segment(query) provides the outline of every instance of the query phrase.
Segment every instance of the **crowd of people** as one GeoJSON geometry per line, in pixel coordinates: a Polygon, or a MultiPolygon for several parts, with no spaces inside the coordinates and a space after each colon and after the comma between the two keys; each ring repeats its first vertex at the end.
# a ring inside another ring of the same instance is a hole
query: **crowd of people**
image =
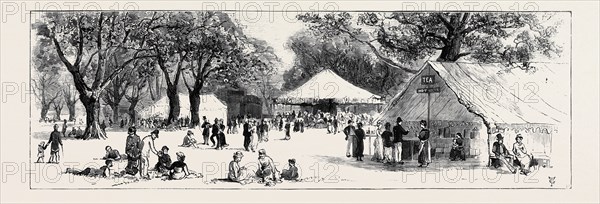
{"type": "MultiPolygon", "coordinates": [[[[344,133],[346,142],[346,157],[362,162],[365,156],[364,152],[365,148],[364,141],[367,137],[367,133],[364,128],[365,124],[372,124],[372,118],[366,116],[343,113],[334,115],[321,113],[317,114],[299,113],[288,113],[278,114],[273,118],[232,117],[227,120],[216,118],[212,121],[204,116],[201,124],[197,126],[202,132],[202,142],[195,138],[193,129],[189,129],[183,137],[183,141],[180,147],[198,148],[204,144],[220,151],[229,146],[225,135],[241,133],[244,138],[243,149],[248,152],[258,152],[258,167],[255,171],[250,168],[239,165],[245,155],[240,151],[235,152],[229,166],[228,180],[242,184],[256,182],[271,186],[283,180],[299,180],[299,175],[295,159],[289,159],[287,168],[281,171],[277,169],[272,158],[268,156],[265,149],[259,148],[260,143],[269,142],[269,131],[285,131],[284,140],[290,140],[292,132],[304,132],[305,128],[313,128],[315,123],[323,123],[328,134],[344,133]],[[341,120],[346,120],[345,128],[340,128],[342,124],[341,120]]],[[[137,136],[137,129],[134,125],[128,128],[124,154],[109,146],[105,147],[106,154],[101,158],[105,161],[104,166],[99,168],[89,167],[82,170],[72,169],[67,169],[67,173],[85,176],[105,177],[131,175],[146,179],[161,177],[165,179],[175,180],[202,177],[190,170],[185,162],[186,156],[183,152],[177,152],[175,161],[170,160],[169,147],[163,146],[158,150],[154,143],[159,137],[159,128],[165,128],[164,121],[157,120],[141,119],[139,124],[145,128],[156,128],[148,135],[144,137],[137,136]],[[127,165],[122,172],[115,173],[111,172],[113,161],[126,160],[127,165]],[[150,164],[150,157],[156,157],[158,161],[154,166],[150,164]]],[[[393,125],[389,122],[376,122],[375,139],[373,145],[374,151],[371,160],[389,165],[403,165],[402,154],[402,143],[406,141],[402,137],[410,133],[402,125],[403,119],[398,117],[393,125]]],[[[516,136],[511,152],[503,145],[503,136],[499,133],[493,145],[493,151],[492,166],[496,168],[505,167],[511,172],[515,173],[519,171],[527,175],[530,171],[530,167],[535,165],[535,161],[522,142],[523,138],[520,134],[516,136]]],[[[50,146],[50,154],[49,163],[60,163],[60,153],[63,149],[62,137],[83,138],[83,129],[72,127],[71,131],[67,134],[68,125],[66,119],[61,126],[56,123],[47,143],[41,142],[38,146],[38,162],[43,162],[45,157],[44,151],[50,146]]],[[[421,129],[416,133],[418,140],[418,161],[419,167],[428,167],[431,162],[431,145],[429,141],[430,133],[426,121],[422,120],[419,122],[421,129]]],[[[465,160],[464,143],[461,133],[456,133],[452,143],[450,154],[450,161],[465,160]]],[[[106,131],[104,121],[101,125],[102,131],[106,131]]],[[[188,126],[183,123],[177,123],[181,127],[188,126]]]]}
{"type": "MultiPolygon", "coordinates": [[[[183,143],[180,147],[188,147],[197,148],[201,145],[210,145],[219,151],[228,146],[225,134],[236,134],[238,129],[243,129],[245,151],[258,151],[258,169],[253,172],[246,167],[240,167],[239,163],[244,155],[239,151],[234,154],[234,159],[230,164],[230,170],[227,180],[244,184],[256,181],[271,186],[282,180],[295,180],[299,178],[298,170],[295,166],[295,159],[288,160],[290,167],[281,171],[276,168],[274,162],[264,149],[258,149],[258,143],[267,142],[271,123],[265,119],[261,120],[245,117],[240,122],[237,118],[225,125],[223,119],[216,118],[212,124],[206,117],[203,117],[203,123],[198,127],[202,129],[203,140],[202,144],[196,139],[192,130],[188,130],[183,138],[183,143]]],[[[133,176],[138,176],[143,179],[151,179],[155,177],[162,177],[166,179],[174,180],[202,176],[189,170],[185,161],[186,155],[182,152],[176,152],[176,161],[172,162],[169,152],[169,147],[163,146],[159,151],[156,147],[155,142],[159,137],[160,129],[155,129],[148,135],[144,137],[137,136],[137,128],[132,126],[127,129],[127,135],[124,155],[110,146],[105,146],[105,154],[102,158],[106,164],[100,168],[88,167],[81,170],[70,168],[65,172],[83,176],[103,177],[122,176],[128,175],[133,176]],[[114,162],[123,160],[128,163],[122,172],[110,172],[114,162]],[[150,165],[150,157],[157,157],[158,163],[150,165]],[[150,172],[155,172],[153,177],[150,172]]],[[[54,124],[54,130],[50,135],[50,139],[48,143],[43,142],[38,145],[38,162],[43,161],[44,157],[44,150],[51,146],[51,155],[50,162],[57,163],[60,158],[58,153],[62,146],[62,140],[66,127],[66,122],[61,133],[59,124],[54,124]]],[[[74,127],[72,131],[77,131],[74,127]]]]}

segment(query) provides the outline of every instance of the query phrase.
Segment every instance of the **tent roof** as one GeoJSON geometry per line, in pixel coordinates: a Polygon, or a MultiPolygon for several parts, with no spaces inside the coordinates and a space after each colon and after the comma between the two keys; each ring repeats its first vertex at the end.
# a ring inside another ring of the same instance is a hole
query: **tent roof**
{"type": "Polygon", "coordinates": [[[429,62],[425,64],[421,70],[410,82],[406,89],[394,97],[378,118],[388,120],[399,116],[406,120],[412,120],[427,119],[427,94],[417,94],[415,88],[421,88],[419,77],[426,70],[431,69],[440,79],[442,85],[440,93],[434,93],[432,99],[431,120],[440,120],[473,121],[476,115],[480,115],[487,121],[491,123],[538,123],[557,124],[566,119],[569,103],[569,81],[564,79],[568,77],[569,68],[568,64],[535,63],[531,65],[536,68],[534,72],[528,72],[518,69],[511,69],[501,64],[489,64],[454,62],[429,62]]]}
{"type": "Polygon", "coordinates": [[[350,83],[332,71],[332,70],[327,69],[320,72],[301,86],[277,98],[277,103],[292,104],[313,104],[320,100],[332,100],[337,103],[346,104],[381,104],[380,96],[371,93],[350,83]]]}
{"type": "MultiPolygon", "coordinates": [[[[166,96],[157,101],[153,104],[143,109],[140,113],[143,117],[163,116],[164,118],[168,114],[169,106],[169,98],[166,96]]],[[[226,110],[227,106],[213,94],[201,94],[200,97],[200,112],[205,111],[226,110]]],[[[180,112],[183,116],[190,113],[189,95],[187,94],[179,93],[180,105],[180,112]]]]}

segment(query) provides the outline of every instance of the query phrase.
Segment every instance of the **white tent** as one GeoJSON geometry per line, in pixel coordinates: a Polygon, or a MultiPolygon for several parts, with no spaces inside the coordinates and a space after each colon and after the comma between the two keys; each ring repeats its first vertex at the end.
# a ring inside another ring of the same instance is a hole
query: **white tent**
{"type": "Polygon", "coordinates": [[[336,103],[341,104],[382,104],[381,97],[371,93],[368,91],[358,87],[352,84],[333,72],[332,70],[326,69],[314,76],[308,81],[301,86],[277,98],[277,102],[284,104],[314,104],[321,100],[331,100],[336,103]]]}
{"type": "MultiPolygon", "coordinates": [[[[221,118],[227,121],[227,106],[221,101],[213,94],[206,94],[200,96],[200,102],[199,115],[200,117],[205,116],[211,120],[215,118],[221,118]]],[[[144,118],[158,117],[163,118],[167,118],[169,110],[169,99],[165,96],[151,105],[147,107],[140,111],[140,115],[144,118]]],[[[189,96],[186,94],[179,94],[180,104],[180,117],[190,116],[190,109],[189,96]]]]}

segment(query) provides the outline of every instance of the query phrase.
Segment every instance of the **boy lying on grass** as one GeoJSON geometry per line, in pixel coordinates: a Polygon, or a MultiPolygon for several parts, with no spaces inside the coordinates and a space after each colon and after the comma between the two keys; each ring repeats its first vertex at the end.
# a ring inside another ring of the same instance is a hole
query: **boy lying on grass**
{"type": "Polygon", "coordinates": [[[110,168],[114,165],[113,164],[112,160],[105,160],[105,165],[99,168],[89,167],[88,167],[81,171],[75,169],[67,168],[66,173],[71,173],[75,175],[83,176],[96,177],[110,178],[112,176],[110,168]]]}

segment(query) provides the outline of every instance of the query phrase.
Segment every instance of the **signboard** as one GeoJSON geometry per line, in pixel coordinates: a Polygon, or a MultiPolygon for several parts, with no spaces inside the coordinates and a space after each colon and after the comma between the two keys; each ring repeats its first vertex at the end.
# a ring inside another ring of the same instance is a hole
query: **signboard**
{"type": "Polygon", "coordinates": [[[421,84],[424,85],[430,85],[435,83],[435,75],[424,75],[422,76],[421,77],[421,84]]]}
{"type": "Polygon", "coordinates": [[[430,88],[419,88],[417,89],[417,93],[439,93],[441,89],[439,88],[441,87],[434,87],[430,88]]]}

